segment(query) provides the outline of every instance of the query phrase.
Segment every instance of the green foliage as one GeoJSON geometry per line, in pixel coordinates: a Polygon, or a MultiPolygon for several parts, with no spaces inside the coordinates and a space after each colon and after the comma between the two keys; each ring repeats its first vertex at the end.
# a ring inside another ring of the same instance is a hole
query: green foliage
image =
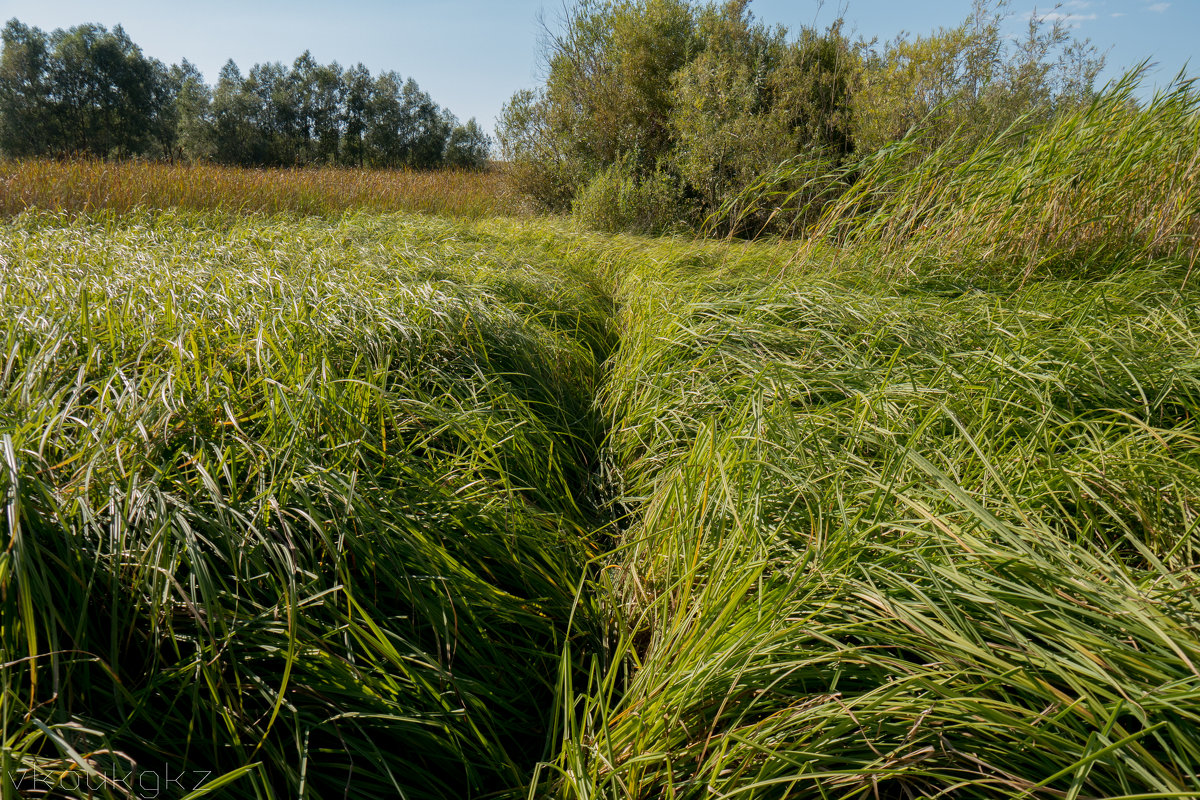
{"type": "MultiPolygon", "coordinates": [[[[1096,278],[1003,275],[950,240],[939,257],[854,248],[598,236],[551,221],[452,223],[427,217],[357,215],[333,220],[138,212],[128,216],[23,214],[1,227],[0,358],[0,708],[6,776],[87,798],[79,770],[121,776],[130,765],[212,771],[227,797],[836,797],[1188,797],[1200,771],[1200,610],[1195,574],[1200,551],[1200,371],[1195,360],[1200,291],[1184,263],[1138,266],[1096,278]]],[[[618,208],[653,195],[630,165],[595,183],[618,208]]],[[[1162,101],[1190,119],[1186,92],[1162,101]]]]}
{"type": "Polygon", "coordinates": [[[1155,260],[1195,265],[1200,252],[1200,94],[1194,80],[1181,77],[1141,107],[1132,98],[1141,74],[1136,69],[1087,105],[1065,111],[1048,120],[1025,119],[1006,134],[976,144],[968,133],[937,144],[937,133],[919,129],[862,163],[855,185],[828,208],[812,237],[858,247],[871,247],[897,262],[952,252],[988,264],[999,272],[1024,274],[1105,272],[1155,260]]]}
{"type": "Polygon", "coordinates": [[[475,119],[471,118],[465,125],[455,125],[447,139],[444,159],[447,166],[469,169],[482,169],[487,166],[491,145],[491,139],[483,131],[475,119]]]}
{"type": "Polygon", "coordinates": [[[171,81],[177,88],[175,102],[176,126],[175,157],[198,161],[212,161],[216,155],[212,114],[213,93],[204,81],[202,75],[194,65],[184,59],[181,64],[171,67],[171,81]]]}
{"type": "Polygon", "coordinates": [[[736,252],[659,244],[635,267],[619,295],[622,340],[605,386],[612,480],[627,525],[591,589],[616,624],[616,643],[581,681],[562,688],[562,751],[538,782],[548,796],[571,798],[754,798],[1191,796],[1200,770],[1200,714],[1193,699],[1200,684],[1200,604],[1195,570],[1200,551],[1199,374],[1194,357],[1200,293],[1182,268],[1133,270],[1102,281],[986,282],[959,263],[955,272],[878,281],[855,270],[830,282],[828,262],[764,275],[767,250],[735,267],[736,252]]]}
{"type": "MultiPolygon", "coordinates": [[[[640,0],[636,2],[581,2],[568,10],[560,32],[548,36],[547,84],[541,93],[519,92],[506,108],[497,130],[502,153],[513,165],[513,185],[540,206],[560,210],[573,202],[606,227],[621,218],[644,230],[645,214],[596,209],[597,197],[614,193],[619,182],[627,187],[675,184],[674,194],[687,198],[675,223],[695,225],[772,168],[802,152],[818,150],[839,161],[852,152],[850,102],[857,57],[837,24],[823,33],[806,30],[793,42],[783,30],[755,22],[745,0],[700,7],[678,0],[640,0]],[[623,178],[609,172],[618,161],[623,178]]],[[[744,222],[735,232],[769,223],[769,215],[744,222]]]]}
{"type": "Polygon", "coordinates": [[[955,137],[966,152],[1018,122],[1045,121],[1089,101],[1103,60],[1088,43],[1075,40],[1060,19],[1032,17],[1024,39],[1009,42],[1001,30],[1008,13],[1005,0],[977,0],[970,17],[960,26],[924,37],[901,37],[880,48],[873,42],[850,42],[839,19],[823,31],[805,28],[794,35],[754,20],[748,0],[701,5],[675,0],[587,0],[568,8],[559,31],[548,34],[544,90],[516,94],[500,120],[498,137],[516,188],[540,207],[561,210],[612,181],[598,177],[619,161],[639,181],[662,169],[673,173],[686,197],[696,199],[707,232],[724,234],[795,233],[806,228],[838,192],[854,182],[856,163],[920,126],[927,149],[909,152],[906,170],[941,143],[955,137]]]}
{"type": "Polygon", "coordinates": [[[614,233],[624,231],[655,235],[665,233],[682,225],[688,218],[687,203],[678,179],[668,171],[660,170],[641,178],[624,160],[597,174],[579,194],[573,204],[573,216],[586,226],[602,231],[614,233]]]}
{"type": "MultiPolygon", "coordinates": [[[[701,15],[700,32],[706,48],[674,76],[677,112],[673,121],[678,144],[675,159],[680,175],[700,197],[713,231],[733,234],[760,233],[790,221],[779,216],[775,207],[745,200],[747,193],[767,174],[802,155],[806,165],[829,160],[838,165],[853,149],[849,128],[850,87],[855,73],[854,54],[837,23],[822,35],[806,29],[797,43],[789,43],[783,30],[753,24],[745,2],[727,4],[720,11],[710,8],[701,15]]],[[[775,190],[789,191],[796,185],[794,181],[774,182],[775,190]]]]}
{"type": "Polygon", "coordinates": [[[1057,112],[1092,100],[1094,82],[1105,60],[1089,42],[1075,39],[1059,16],[1030,16],[1024,39],[1007,40],[1001,29],[1009,14],[1009,0],[975,0],[971,14],[960,26],[936,31],[928,36],[899,37],[880,48],[864,42],[864,67],[860,90],[854,96],[855,135],[861,149],[871,152],[903,136],[917,125],[929,130],[928,144],[935,146],[953,136],[976,143],[997,135],[1019,119],[1045,119],[1057,112]]]}
{"type": "Polygon", "coordinates": [[[10,19],[2,34],[3,51],[0,55],[0,149],[17,156],[78,154],[103,157],[163,154],[172,147],[174,135],[174,91],[167,68],[160,62],[145,57],[119,26],[110,31],[100,25],[82,25],[48,34],[10,19]]]}
{"type": "Polygon", "coordinates": [[[0,621],[0,713],[5,789],[58,786],[55,796],[92,797],[72,772],[73,757],[95,773],[123,779],[132,770],[198,777],[238,776],[222,797],[466,797],[519,787],[546,744],[560,654],[573,618],[573,646],[591,649],[589,613],[574,598],[593,525],[592,461],[603,432],[592,406],[600,364],[611,347],[606,308],[586,260],[565,261],[553,244],[498,226],[470,227],[417,216],[295,221],[164,214],[75,220],[49,215],[21,217],[0,230],[3,379],[0,389],[0,621]]]}
{"type": "Polygon", "coordinates": [[[457,121],[414,82],[389,72],[375,78],[360,64],[346,70],[336,63],[321,65],[306,51],[287,68],[281,63],[256,64],[245,77],[231,60],[223,68],[211,90],[195,67],[186,60],[170,69],[144,56],[119,27],[110,32],[93,24],[47,34],[13,20],[4,28],[0,68],[0,151],[10,157],[85,155],[104,157],[146,156],[247,166],[333,165],[426,168],[442,166],[481,168],[487,161],[491,140],[470,124],[455,133],[457,121]]]}
{"type": "Polygon", "coordinates": [[[592,2],[588,0],[568,10],[561,35],[552,36],[549,43],[548,76],[545,92],[547,123],[568,157],[579,161],[590,175],[621,157],[630,158],[638,171],[652,171],[659,160],[669,154],[671,143],[670,121],[672,117],[671,76],[690,59],[694,45],[694,16],[686,0],[638,0],[634,2],[592,2]]]}
{"type": "Polygon", "coordinates": [[[497,128],[497,139],[501,158],[507,163],[507,175],[516,192],[540,210],[560,211],[569,209],[577,190],[587,179],[578,160],[570,158],[564,148],[567,144],[552,131],[549,122],[549,103],[544,93],[521,89],[503,106],[497,128]]]}

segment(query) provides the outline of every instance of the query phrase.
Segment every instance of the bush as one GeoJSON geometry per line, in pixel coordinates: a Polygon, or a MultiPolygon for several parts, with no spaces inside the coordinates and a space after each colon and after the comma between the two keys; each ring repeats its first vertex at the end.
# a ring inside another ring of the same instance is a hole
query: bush
{"type": "Polygon", "coordinates": [[[573,216],[585,226],[606,232],[626,231],[655,235],[667,232],[685,223],[694,222],[696,214],[690,213],[681,182],[669,172],[661,169],[646,177],[637,177],[627,161],[621,161],[600,172],[580,191],[573,204],[573,216]]]}

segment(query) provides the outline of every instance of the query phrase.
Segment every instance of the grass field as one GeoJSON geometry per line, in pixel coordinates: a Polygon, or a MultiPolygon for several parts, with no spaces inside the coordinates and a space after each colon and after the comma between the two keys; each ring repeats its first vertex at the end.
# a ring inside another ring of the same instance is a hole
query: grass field
{"type": "Polygon", "coordinates": [[[873,246],[850,240],[883,218],[847,204],[821,244],[713,242],[588,234],[562,220],[500,217],[485,175],[438,178],[466,188],[430,216],[401,189],[372,205],[354,187],[416,179],[351,173],[248,173],[155,166],[10,164],[0,230],[0,474],[5,523],[0,558],[0,793],[2,797],[812,798],[1191,798],[1200,782],[1200,297],[1182,217],[1167,243],[1065,270],[1069,251],[1023,242],[989,262],[992,229],[958,216],[969,259],[879,233],[873,246]],[[167,774],[183,779],[154,796],[146,788],[167,774]]]}
{"type": "Polygon", "coordinates": [[[334,216],[350,211],[415,212],[474,218],[516,212],[516,204],[505,195],[502,171],[498,168],[482,172],[454,170],[418,171],[329,168],[247,169],[204,164],[180,165],[146,162],[0,160],[0,216],[9,217],[30,209],[78,213],[95,212],[124,213],[140,209],[174,209],[236,213],[289,213],[334,216]]]}

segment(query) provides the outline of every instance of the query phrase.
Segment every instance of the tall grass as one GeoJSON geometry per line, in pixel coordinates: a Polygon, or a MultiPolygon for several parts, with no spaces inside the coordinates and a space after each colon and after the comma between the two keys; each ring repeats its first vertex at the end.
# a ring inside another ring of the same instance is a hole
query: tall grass
{"type": "MultiPolygon", "coordinates": [[[[1200,345],[1200,296],[1183,241],[1121,234],[1079,252],[1034,237],[1010,251],[987,251],[980,225],[938,247],[919,230],[875,228],[867,200],[828,233],[853,249],[764,244],[595,236],[549,221],[462,221],[370,213],[327,219],[174,211],[21,213],[0,225],[0,536],[0,792],[82,797],[131,795],[125,775],[210,774],[198,792],[231,797],[468,797],[643,798],[1194,797],[1200,781],[1200,345]],[[917,276],[879,265],[927,258],[917,276]]],[[[879,190],[872,204],[918,197],[879,190]]]]}
{"type": "Polygon", "coordinates": [[[1200,777],[1200,605],[1194,570],[1200,550],[1200,375],[1194,331],[1200,319],[1200,292],[1180,289],[1182,271],[1142,270],[1098,282],[1043,282],[1014,293],[946,288],[924,280],[888,289],[873,281],[726,282],[658,276],[624,298],[623,337],[605,394],[619,498],[633,517],[593,590],[619,628],[610,652],[595,656],[590,678],[561,688],[562,754],[540,770],[539,786],[555,797],[1193,797],[1200,777]]]}
{"type": "Polygon", "coordinates": [[[0,230],[0,363],[0,480],[5,524],[0,559],[0,686],[4,795],[136,796],[169,773],[230,797],[467,797],[519,787],[544,749],[558,661],[573,614],[578,647],[588,648],[590,619],[574,597],[595,524],[592,458],[603,432],[590,404],[612,334],[586,265],[540,243],[421,218],[372,217],[328,223],[144,213],[113,220],[27,214],[0,230]]]}
{"type": "Polygon", "coordinates": [[[1000,136],[969,150],[955,137],[923,157],[924,134],[919,130],[856,166],[852,186],[826,207],[821,220],[807,231],[812,241],[879,248],[894,261],[896,256],[982,260],[1001,270],[1026,274],[1104,270],[1161,259],[1194,266],[1200,251],[1200,95],[1194,79],[1180,78],[1142,105],[1133,100],[1141,74],[1135,71],[1105,90],[1093,103],[1036,125],[1022,120],[1000,136]]]}
{"type": "Polygon", "coordinates": [[[30,160],[26,161],[0,161],[0,216],[9,217],[30,209],[74,212],[106,211],[121,213],[137,209],[160,209],[336,215],[349,211],[405,211],[473,218],[516,212],[504,191],[504,178],[499,169],[481,172],[456,170],[418,171],[325,168],[283,169],[250,169],[209,165],[177,165],[149,162],[127,162],[30,160]]]}

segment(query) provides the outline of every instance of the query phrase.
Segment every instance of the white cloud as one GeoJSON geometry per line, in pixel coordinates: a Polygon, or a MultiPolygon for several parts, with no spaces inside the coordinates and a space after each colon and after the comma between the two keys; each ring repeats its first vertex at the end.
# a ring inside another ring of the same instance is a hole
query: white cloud
{"type": "Polygon", "coordinates": [[[1083,22],[1097,19],[1097,14],[1082,14],[1055,12],[1050,12],[1043,14],[1032,12],[1026,18],[1036,17],[1039,20],[1053,22],[1061,22],[1072,27],[1080,27],[1083,22]]]}
{"type": "Polygon", "coordinates": [[[1127,13],[1123,12],[1117,12],[1110,15],[1113,18],[1118,18],[1122,17],[1127,16],[1127,13]]]}
{"type": "Polygon", "coordinates": [[[1169,9],[1172,3],[1164,2],[1156,2],[1146,7],[1146,10],[1157,13],[1162,13],[1169,9]]]}

